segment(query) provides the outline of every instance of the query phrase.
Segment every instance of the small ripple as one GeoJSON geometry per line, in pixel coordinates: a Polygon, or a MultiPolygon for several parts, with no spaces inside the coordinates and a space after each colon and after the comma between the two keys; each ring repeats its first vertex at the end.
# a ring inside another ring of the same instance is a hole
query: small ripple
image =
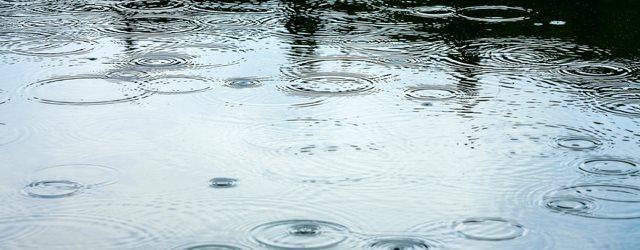
{"type": "Polygon", "coordinates": [[[215,188],[226,188],[235,187],[237,184],[238,180],[234,178],[220,177],[215,177],[217,178],[212,178],[209,182],[209,186],[215,188]]]}
{"type": "Polygon", "coordinates": [[[149,73],[144,71],[131,69],[118,69],[110,71],[104,75],[108,78],[123,80],[124,81],[133,81],[146,78],[149,77],[149,73]]]}
{"type": "Polygon", "coordinates": [[[336,246],[347,239],[349,236],[349,229],[342,225],[330,222],[315,220],[285,220],[272,222],[260,225],[251,230],[251,235],[254,240],[261,244],[271,247],[286,249],[314,249],[331,247],[336,246]]]}
{"type": "Polygon", "coordinates": [[[640,201],[640,187],[626,185],[598,183],[584,183],[560,188],[549,192],[542,198],[542,205],[554,211],[585,217],[603,219],[633,219],[640,218],[640,210],[637,205],[640,201]]]}
{"type": "Polygon", "coordinates": [[[368,79],[369,77],[365,75],[355,74],[339,73],[319,73],[309,74],[303,77],[293,80],[291,83],[281,88],[292,93],[296,93],[308,95],[345,95],[371,93],[375,91],[375,87],[374,82],[368,79]]]}
{"type": "Polygon", "coordinates": [[[262,5],[260,1],[256,2],[229,1],[219,1],[197,0],[193,0],[193,4],[192,8],[199,12],[231,13],[272,13],[277,11],[277,7],[274,3],[268,2],[262,5]]]}
{"type": "Polygon", "coordinates": [[[82,24],[78,19],[67,17],[49,17],[41,18],[43,17],[35,18],[36,17],[23,21],[17,24],[24,28],[54,28],[58,29],[71,28],[76,28],[82,24]]]}
{"type": "Polygon", "coordinates": [[[411,14],[418,17],[427,18],[447,18],[452,16],[456,14],[456,9],[452,7],[448,6],[440,5],[435,5],[433,6],[422,6],[411,9],[411,14]]]}
{"type": "Polygon", "coordinates": [[[580,164],[579,169],[585,172],[593,174],[602,175],[625,175],[634,174],[640,171],[639,164],[628,160],[617,158],[604,157],[591,159],[585,161],[580,164]]]}
{"type": "Polygon", "coordinates": [[[177,250],[238,250],[249,249],[248,247],[234,244],[217,243],[213,242],[204,242],[202,243],[198,243],[186,244],[172,249],[177,250]]]}
{"type": "Polygon", "coordinates": [[[382,236],[371,239],[369,244],[366,247],[366,249],[392,250],[410,250],[431,249],[435,248],[435,245],[427,240],[415,237],[399,236],[382,236]]]}
{"type": "Polygon", "coordinates": [[[556,144],[561,147],[564,148],[577,151],[589,150],[597,148],[602,146],[602,142],[596,138],[584,136],[563,136],[565,137],[560,137],[555,140],[556,144]]]}
{"type": "Polygon", "coordinates": [[[467,95],[465,92],[459,89],[453,88],[446,86],[431,86],[425,85],[423,86],[411,87],[405,91],[405,97],[408,99],[418,101],[440,101],[457,98],[463,98],[467,95]]]}
{"type": "Polygon", "coordinates": [[[238,89],[251,88],[258,87],[262,85],[262,83],[259,79],[251,78],[230,78],[225,81],[225,86],[238,89]]]}
{"type": "Polygon", "coordinates": [[[602,90],[598,93],[590,93],[596,95],[595,101],[590,103],[594,109],[601,111],[605,113],[609,113],[614,115],[633,118],[640,117],[640,89],[621,88],[617,89],[612,89],[602,90]]]}
{"type": "Polygon", "coordinates": [[[594,78],[623,78],[632,74],[633,70],[622,65],[610,64],[589,63],[587,64],[578,64],[569,66],[559,71],[562,73],[569,76],[583,77],[594,78]]]}
{"type": "Polygon", "coordinates": [[[126,222],[104,217],[95,217],[59,214],[49,214],[45,215],[37,215],[26,217],[22,217],[0,218],[0,239],[4,247],[29,248],[33,249],[44,246],[54,249],[85,248],[110,248],[116,246],[119,248],[140,248],[152,242],[153,238],[152,234],[146,229],[126,222]],[[58,237],[62,235],[69,235],[70,232],[82,232],[82,237],[58,237]]]}
{"type": "Polygon", "coordinates": [[[134,17],[128,17],[124,19],[111,21],[112,22],[102,25],[101,31],[111,34],[122,35],[132,34],[145,35],[160,35],[189,32],[193,32],[202,28],[200,22],[193,19],[188,19],[175,17],[161,16],[138,16],[134,17]]]}
{"type": "Polygon", "coordinates": [[[494,23],[509,22],[513,22],[522,21],[528,19],[531,11],[527,9],[519,7],[501,6],[473,6],[473,7],[460,8],[457,12],[459,16],[465,19],[473,21],[487,22],[494,23]]]}
{"type": "Polygon", "coordinates": [[[160,13],[175,12],[183,9],[187,6],[184,1],[177,1],[155,0],[143,0],[139,1],[124,1],[116,4],[115,7],[118,10],[126,12],[141,13],[160,13]]]}
{"type": "Polygon", "coordinates": [[[51,199],[68,197],[79,193],[83,191],[84,187],[82,184],[71,181],[63,180],[45,180],[34,182],[29,184],[23,188],[23,192],[27,195],[36,198],[40,198],[51,199]]]}
{"type": "Polygon", "coordinates": [[[191,62],[191,58],[185,55],[180,54],[168,53],[152,53],[139,56],[135,57],[128,61],[133,66],[139,67],[147,69],[177,69],[182,68],[193,67],[193,63],[191,62]]]}
{"type": "Polygon", "coordinates": [[[9,102],[11,98],[8,92],[4,90],[0,89],[0,104],[3,104],[9,102]]]}
{"type": "Polygon", "coordinates": [[[476,218],[470,218],[454,223],[453,228],[459,235],[465,238],[474,240],[491,241],[498,241],[509,240],[521,237],[525,235],[527,231],[524,226],[514,221],[506,219],[494,217],[478,217],[476,218]]]}
{"type": "Polygon", "coordinates": [[[119,81],[112,79],[108,79],[101,76],[70,76],[68,77],[54,78],[30,84],[26,86],[24,90],[28,96],[28,99],[40,102],[45,104],[64,105],[102,105],[127,102],[131,102],[145,98],[151,95],[152,93],[142,88],[137,84],[131,82],[119,81]]]}
{"type": "Polygon", "coordinates": [[[196,77],[190,76],[165,76],[155,79],[143,81],[143,88],[150,92],[162,94],[188,94],[206,91],[211,89],[213,87],[210,80],[203,78],[196,77]]]}
{"type": "Polygon", "coordinates": [[[395,76],[392,65],[382,59],[366,57],[350,56],[326,56],[323,57],[304,60],[294,63],[290,66],[281,69],[284,76],[294,79],[336,74],[335,75],[339,76],[343,75],[364,78],[368,81],[376,82],[385,80],[395,76]],[[361,72],[375,72],[375,75],[366,75],[361,72]]]}
{"type": "Polygon", "coordinates": [[[92,51],[97,46],[97,42],[89,40],[62,37],[60,38],[47,38],[43,40],[33,41],[23,41],[12,45],[9,50],[16,54],[31,56],[52,57],[83,54],[92,51]]]}
{"type": "Polygon", "coordinates": [[[50,2],[44,3],[38,3],[30,9],[34,12],[41,14],[76,14],[99,13],[103,13],[112,11],[112,7],[109,5],[98,3],[90,3],[82,1],[59,1],[54,3],[50,2]]]}
{"type": "Polygon", "coordinates": [[[36,182],[44,180],[67,180],[72,183],[80,183],[83,187],[88,188],[100,187],[112,184],[118,181],[120,175],[119,171],[113,168],[105,166],[86,164],[74,164],[72,165],[58,165],[40,169],[34,172],[29,178],[32,182],[36,182]]]}
{"type": "Polygon", "coordinates": [[[22,129],[17,128],[5,123],[0,123],[0,146],[7,145],[19,141],[27,136],[27,132],[22,129]]]}

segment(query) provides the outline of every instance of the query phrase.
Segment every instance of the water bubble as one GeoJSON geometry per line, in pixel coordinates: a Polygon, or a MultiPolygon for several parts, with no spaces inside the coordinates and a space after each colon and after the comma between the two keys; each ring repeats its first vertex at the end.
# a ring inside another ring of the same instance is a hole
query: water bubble
{"type": "Polygon", "coordinates": [[[580,164],[579,169],[586,172],[594,174],[603,175],[627,175],[637,173],[640,169],[637,163],[630,161],[622,159],[610,158],[597,158],[584,161],[580,164]]]}
{"type": "Polygon", "coordinates": [[[477,218],[469,218],[459,222],[454,222],[454,230],[460,235],[465,238],[474,240],[493,241],[511,240],[525,235],[526,231],[523,225],[511,220],[493,217],[479,217],[477,218]]]}
{"type": "Polygon", "coordinates": [[[84,187],[83,185],[72,181],[62,180],[45,180],[31,183],[24,187],[23,190],[26,194],[32,197],[39,198],[61,198],[71,196],[76,194],[82,191],[84,187]]]}
{"type": "Polygon", "coordinates": [[[458,10],[458,14],[463,18],[474,21],[491,22],[513,22],[525,20],[529,18],[529,12],[531,11],[520,7],[500,6],[474,6],[463,8],[458,10]]]}
{"type": "Polygon", "coordinates": [[[215,188],[228,188],[233,187],[237,185],[238,180],[234,178],[218,177],[214,178],[212,178],[209,182],[209,186],[215,188]]]}
{"type": "Polygon", "coordinates": [[[151,93],[142,88],[137,84],[131,82],[121,81],[114,79],[108,79],[101,76],[70,76],[68,77],[54,78],[34,83],[27,86],[26,90],[29,95],[29,99],[47,104],[64,105],[101,105],[136,101],[143,98],[148,97],[151,93]]]}
{"type": "Polygon", "coordinates": [[[583,150],[587,150],[596,148],[602,145],[602,142],[594,138],[589,137],[575,136],[571,136],[567,137],[562,137],[555,139],[558,146],[569,149],[578,151],[583,150]]]}
{"type": "Polygon", "coordinates": [[[206,91],[211,89],[212,87],[211,81],[203,78],[187,76],[166,76],[159,78],[145,81],[143,85],[145,89],[151,92],[162,94],[187,94],[206,91]]]}
{"type": "Polygon", "coordinates": [[[409,250],[432,249],[433,247],[430,243],[424,240],[418,238],[408,237],[395,236],[391,237],[382,237],[374,239],[373,243],[369,244],[368,249],[391,250],[409,250]]]}
{"type": "Polygon", "coordinates": [[[251,230],[253,239],[259,243],[271,247],[286,249],[315,249],[331,247],[335,246],[347,239],[349,231],[345,226],[330,222],[314,220],[287,220],[272,222],[260,225],[251,230]]]}

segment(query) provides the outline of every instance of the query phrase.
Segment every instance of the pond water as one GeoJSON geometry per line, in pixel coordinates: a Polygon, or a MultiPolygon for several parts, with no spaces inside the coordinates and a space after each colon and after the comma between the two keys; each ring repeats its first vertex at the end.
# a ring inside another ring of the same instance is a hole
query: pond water
{"type": "Polygon", "coordinates": [[[543,1],[255,0],[251,1],[161,0],[118,1],[70,0],[0,0],[0,199],[0,249],[582,249],[640,249],[640,116],[640,1],[543,1]]]}

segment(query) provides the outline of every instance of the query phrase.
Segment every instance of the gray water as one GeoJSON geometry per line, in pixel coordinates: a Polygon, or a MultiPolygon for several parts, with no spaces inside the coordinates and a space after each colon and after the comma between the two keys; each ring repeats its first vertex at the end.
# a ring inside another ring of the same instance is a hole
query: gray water
{"type": "Polygon", "coordinates": [[[0,200],[0,249],[550,249],[640,249],[640,51],[638,26],[640,6],[636,1],[575,2],[557,1],[386,1],[226,0],[73,1],[1,0],[0,5],[0,200]]]}

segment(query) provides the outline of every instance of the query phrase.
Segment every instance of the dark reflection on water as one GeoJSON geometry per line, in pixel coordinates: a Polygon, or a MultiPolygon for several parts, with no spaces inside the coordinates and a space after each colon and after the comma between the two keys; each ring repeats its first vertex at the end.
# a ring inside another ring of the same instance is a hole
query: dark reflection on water
{"type": "Polygon", "coordinates": [[[640,247],[640,242],[629,235],[638,235],[640,212],[640,61],[639,1],[626,0],[597,2],[489,0],[477,1],[320,0],[140,0],[114,1],[72,0],[56,1],[0,0],[0,56],[3,78],[0,90],[0,196],[6,206],[0,207],[0,248],[105,249],[496,249],[631,249],[640,247]]]}

